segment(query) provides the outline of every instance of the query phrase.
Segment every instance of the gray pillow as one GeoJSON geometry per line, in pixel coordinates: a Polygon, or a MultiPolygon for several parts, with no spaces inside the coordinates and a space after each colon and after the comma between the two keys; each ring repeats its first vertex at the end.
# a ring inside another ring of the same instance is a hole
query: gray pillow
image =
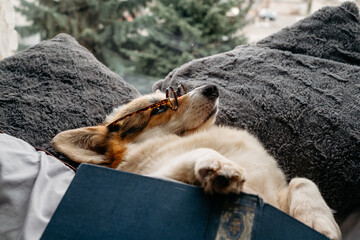
{"type": "Polygon", "coordinates": [[[193,61],[174,70],[164,79],[154,84],[153,90],[159,89],[163,90],[169,86],[176,86],[181,82],[189,89],[206,84],[216,84],[220,90],[220,112],[216,123],[247,129],[258,137],[270,153],[276,158],[289,179],[295,177],[306,177],[316,182],[329,205],[341,215],[360,207],[360,82],[359,51],[360,41],[359,36],[360,22],[357,6],[353,3],[346,3],[338,7],[321,9],[313,15],[289,28],[285,29],[253,46],[241,46],[232,51],[193,61]],[[335,36],[341,32],[346,36],[336,40],[336,47],[333,43],[335,36]],[[315,38],[312,27],[325,30],[317,32],[315,38]]]}
{"type": "Polygon", "coordinates": [[[34,146],[39,147],[50,152],[66,161],[66,158],[52,149],[51,140],[57,133],[69,129],[87,126],[96,125],[103,121],[106,114],[110,113],[113,107],[127,102],[140,95],[136,89],[128,84],[102,64],[86,49],[78,44],[75,39],[65,34],[61,34],[50,40],[41,42],[37,45],[8,58],[0,60],[0,129],[11,135],[22,139],[34,146]]]}
{"type": "Polygon", "coordinates": [[[307,18],[259,42],[257,46],[267,47],[287,51],[298,54],[303,54],[332,60],[355,65],[360,66],[360,56],[359,11],[356,5],[352,2],[346,2],[338,7],[326,7],[307,18]]]}

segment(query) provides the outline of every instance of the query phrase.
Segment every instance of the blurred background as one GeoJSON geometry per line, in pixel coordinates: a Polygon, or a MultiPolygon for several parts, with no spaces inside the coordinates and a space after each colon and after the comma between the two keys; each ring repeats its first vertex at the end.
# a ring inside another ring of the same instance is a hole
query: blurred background
{"type": "MultiPolygon", "coordinates": [[[[78,42],[89,50],[104,64],[134,86],[142,93],[151,92],[151,87],[154,82],[165,77],[171,70],[191,60],[231,50],[241,44],[252,44],[306,17],[324,6],[335,6],[341,4],[344,0],[127,0],[0,0],[0,60],[44,40],[49,39],[60,33],[66,33],[74,37],[78,42]]],[[[356,5],[360,6],[360,0],[355,0],[356,5]]]]}

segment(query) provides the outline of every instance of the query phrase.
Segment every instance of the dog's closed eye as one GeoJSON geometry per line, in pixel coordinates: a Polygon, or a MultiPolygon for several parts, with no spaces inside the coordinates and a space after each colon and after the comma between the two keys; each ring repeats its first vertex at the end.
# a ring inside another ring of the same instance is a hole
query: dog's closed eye
{"type": "Polygon", "coordinates": [[[151,115],[151,116],[159,114],[166,112],[169,108],[169,107],[168,105],[165,105],[161,106],[152,110],[151,115]]]}

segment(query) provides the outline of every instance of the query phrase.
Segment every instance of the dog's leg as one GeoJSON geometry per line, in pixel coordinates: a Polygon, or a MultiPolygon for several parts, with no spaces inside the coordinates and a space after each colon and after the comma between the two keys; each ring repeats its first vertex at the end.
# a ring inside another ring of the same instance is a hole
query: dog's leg
{"type": "Polygon", "coordinates": [[[279,196],[279,200],[281,209],[288,213],[295,218],[307,225],[322,233],[331,239],[341,239],[341,233],[339,227],[335,221],[333,214],[331,210],[327,205],[315,183],[305,178],[295,178],[291,180],[288,188],[282,191],[279,196]]]}
{"type": "Polygon", "coordinates": [[[201,148],[183,154],[177,157],[154,173],[151,175],[170,178],[190,184],[201,185],[207,193],[219,193],[223,194],[232,193],[240,193],[243,187],[245,181],[244,170],[237,164],[229,160],[214,150],[205,148],[201,148]]]}

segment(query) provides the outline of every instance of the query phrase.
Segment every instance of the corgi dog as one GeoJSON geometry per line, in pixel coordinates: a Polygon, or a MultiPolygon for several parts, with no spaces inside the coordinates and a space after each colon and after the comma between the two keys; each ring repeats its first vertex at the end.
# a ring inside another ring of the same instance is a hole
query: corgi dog
{"type": "Polygon", "coordinates": [[[156,177],[163,177],[203,187],[205,192],[212,194],[240,193],[242,191],[259,195],[265,201],[325,235],[331,239],[341,239],[341,234],[332,212],[324,200],[316,184],[305,178],[294,178],[288,184],[283,171],[279,168],[275,159],[269,155],[257,138],[246,131],[228,127],[214,125],[218,111],[219,97],[219,91],[216,85],[205,85],[186,93],[184,87],[180,86],[176,91],[172,88],[168,88],[165,94],[159,91],[138,98],[125,105],[119,107],[106,117],[105,122],[97,126],[92,126],[61,132],[53,138],[52,143],[54,148],[76,162],[101,165],[124,171],[156,177]]]}

